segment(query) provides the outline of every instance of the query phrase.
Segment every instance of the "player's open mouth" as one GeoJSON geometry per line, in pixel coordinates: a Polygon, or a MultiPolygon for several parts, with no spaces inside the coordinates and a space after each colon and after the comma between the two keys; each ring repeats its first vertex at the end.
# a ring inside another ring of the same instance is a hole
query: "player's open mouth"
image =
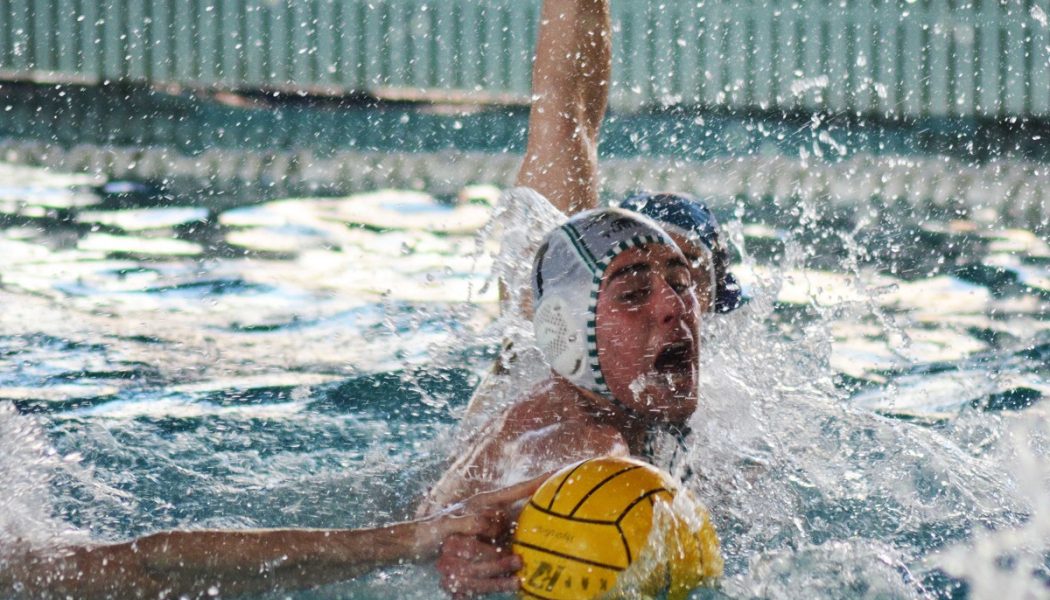
{"type": "Polygon", "coordinates": [[[661,373],[677,373],[692,370],[695,357],[692,343],[686,339],[682,341],[673,343],[666,346],[659,352],[654,362],[654,370],[661,373]]]}

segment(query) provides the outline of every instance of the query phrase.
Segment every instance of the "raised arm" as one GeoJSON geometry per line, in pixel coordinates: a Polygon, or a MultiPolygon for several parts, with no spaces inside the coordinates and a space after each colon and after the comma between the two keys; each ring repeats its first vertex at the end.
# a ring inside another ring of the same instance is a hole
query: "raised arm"
{"type": "Polygon", "coordinates": [[[611,69],[611,34],[609,0],[544,0],[533,73],[533,87],[526,157],[518,176],[517,185],[531,187],[545,196],[557,207],[569,215],[598,205],[598,165],[597,150],[600,127],[606,108],[611,69]]]}

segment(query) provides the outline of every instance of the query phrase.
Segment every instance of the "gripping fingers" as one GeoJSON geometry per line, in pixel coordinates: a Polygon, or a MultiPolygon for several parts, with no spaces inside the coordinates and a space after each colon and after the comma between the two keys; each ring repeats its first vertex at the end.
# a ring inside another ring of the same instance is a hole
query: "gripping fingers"
{"type": "Polygon", "coordinates": [[[444,589],[458,598],[481,594],[517,590],[520,584],[514,574],[521,565],[520,558],[505,549],[469,536],[455,535],[446,539],[436,566],[442,577],[441,584],[444,589]]]}
{"type": "Polygon", "coordinates": [[[520,558],[514,554],[509,554],[498,559],[491,561],[469,563],[462,568],[460,572],[464,578],[473,580],[492,579],[497,579],[511,575],[521,566],[520,558]]]}
{"type": "Polygon", "coordinates": [[[496,561],[481,563],[472,563],[450,573],[443,573],[441,583],[443,588],[458,597],[469,597],[473,595],[517,591],[521,586],[518,578],[514,573],[520,566],[520,558],[510,554],[496,561]]]}
{"type": "Polygon", "coordinates": [[[512,576],[508,577],[485,579],[469,580],[461,582],[456,588],[452,588],[443,581],[443,587],[452,594],[453,598],[457,600],[474,597],[480,595],[507,592],[514,592],[520,590],[520,583],[517,577],[512,576]]]}

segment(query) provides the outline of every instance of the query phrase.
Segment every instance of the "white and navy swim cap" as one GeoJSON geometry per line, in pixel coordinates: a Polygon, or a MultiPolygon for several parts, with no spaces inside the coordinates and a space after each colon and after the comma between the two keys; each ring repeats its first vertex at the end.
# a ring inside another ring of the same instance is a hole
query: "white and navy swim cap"
{"type": "Polygon", "coordinates": [[[537,344],[553,370],[574,384],[615,401],[606,385],[599,362],[596,335],[596,311],[601,281],[607,267],[617,255],[629,248],[651,244],[676,245],[656,223],[641,215],[616,208],[599,208],[579,213],[548,234],[537,252],[532,271],[534,314],[533,320],[537,344]]]}
{"type": "Polygon", "coordinates": [[[715,287],[713,295],[715,312],[724,313],[729,312],[743,305],[747,300],[733,274],[728,271],[728,254],[720,239],[717,219],[703,201],[685,194],[671,193],[651,193],[647,192],[634,195],[621,202],[620,207],[646,216],[656,221],[669,232],[680,235],[693,242],[699,244],[710,252],[711,262],[714,273],[713,282],[715,287]]]}

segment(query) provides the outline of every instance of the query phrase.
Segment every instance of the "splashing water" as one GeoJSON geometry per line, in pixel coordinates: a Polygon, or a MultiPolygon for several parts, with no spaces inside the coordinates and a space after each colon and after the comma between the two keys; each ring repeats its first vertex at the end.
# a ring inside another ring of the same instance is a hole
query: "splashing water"
{"type": "Polygon", "coordinates": [[[0,455],[0,489],[5,490],[0,496],[0,529],[6,541],[16,540],[34,547],[51,547],[66,528],[51,513],[52,504],[48,485],[60,464],[39,429],[27,418],[16,414],[12,406],[0,403],[0,438],[3,442],[3,451],[0,455]]]}
{"type": "MultiPolygon", "coordinates": [[[[6,247],[24,250],[24,259],[5,254],[5,300],[11,300],[3,338],[34,341],[6,366],[35,363],[1,381],[6,400],[0,403],[0,546],[17,539],[41,548],[91,539],[116,539],[168,527],[355,526],[405,518],[448,454],[545,372],[526,315],[532,255],[544,233],[564,218],[549,204],[518,196],[498,205],[475,243],[394,232],[378,234],[332,226],[338,203],[292,199],[225,217],[263,229],[275,217],[311,250],[295,261],[253,258],[243,265],[211,256],[202,276],[194,258],[161,262],[107,261],[93,248],[77,260],[32,247],[24,231],[6,247]],[[432,287],[418,286],[406,301],[395,296],[418,262],[446,263],[465,254],[472,247],[480,269],[493,264],[485,285],[466,285],[475,300],[505,281],[501,315],[419,301],[432,287]],[[464,410],[465,399],[497,346],[510,344],[518,358],[503,364],[510,374],[485,379],[491,404],[464,410]],[[343,281],[351,267],[387,261],[380,297],[340,304],[331,293],[360,294],[363,284],[343,281]],[[160,307],[176,316],[151,329],[135,325],[160,307]],[[72,342],[51,346],[39,331],[72,342]],[[116,317],[99,316],[100,305],[116,317]]],[[[960,401],[949,418],[900,418],[903,403],[858,403],[860,395],[904,396],[906,376],[932,383],[939,371],[962,365],[983,375],[995,369],[1022,371],[1036,390],[1044,372],[1019,361],[1040,361],[1041,332],[1018,334],[1030,353],[985,353],[987,359],[922,359],[922,333],[899,306],[915,289],[909,281],[872,275],[861,259],[875,248],[858,226],[836,235],[847,249],[834,280],[813,267],[814,253],[798,230],[761,238],[741,222],[729,222],[725,232],[743,258],[733,269],[747,284],[750,301],[742,310],[704,319],[699,406],[684,452],[659,458],[711,509],[727,561],[721,592],[733,597],[919,597],[948,594],[963,579],[974,598],[1009,589],[1012,597],[1045,597],[1049,479],[1046,412],[1036,401],[1022,411],[991,413],[960,401]],[[859,386],[844,385],[838,354],[841,327],[861,327],[888,350],[876,357],[892,367],[858,369],[859,386]],[[751,246],[757,242],[783,246],[776,258],[760,259],[751,246]],[[818,283],[801,293],[803,307],[783,301],[798,289],[800,279],[818,283]]],[[[358,597],[432,597],[438,583],[428,568],[394,569],[322,593],[358,597]]],[[[955,302],[994,302],[967,286],[946,291],[955,302]]],[[[821,216],[812,205],[801,210],[814,233],[821,216]]],[[[1020,329],[1040,320],[1037,307],[1031,319],[1014,316],[1020,329]]]]}
{"type": "MultiPolygon", "coordinates": [[[[849,250],[843,266],[857,292],[851,297],[817,306],[817,317],[789,337],[771,327],[787,273],[804,269],[805,254],[799,243],[789,240],[781,263],[754,278],[749,305],[733,314],[705,318],[700,407],[691,424],[694,433],[683,456],[659,466],[672,467],[715,513],[727,561],[727,576],[720,587],[732,597],[923,597],[945,593],[938,567],[962,579],[984,576],[953,561],[929,562],[928,557],[939,549],[958,547],[961,555],[988,563],[988,557],[974,558],[969,540],[974,532],[1016,527],[1032,514],[1030,501],[1016,491],[1018,475],[1004,471],[1001,457],[990,451],[971,452],[955,428],[937,429],[880,415],[851,404],[850,394],[838,386],[831,364],[835,323],[867,316],[907,353],[906,323],[880,306],[879,297],[896,291],[895,286],[869,282],[856,257],[863,249],[855,240],[856,230],[838,233],[849,250]]],[[[519,228],[517,240],[494,260],[509,290],[527,290],[528,271],[517,258],[530,255],[538,240],[519,228]]],[[[739,223],[729,223],[726,231],[742,252],[741,272],[761,269],[744,250],[739,223]]],[[[504,315],[501,323],[516,322],[516,347],[528,348],[532,338],[526,321],[504,315]]],[[[522,224],[521,216],[537,208],[505,207],[493,219],[522,224]]],[[[519,390],[536,375],[519,372],[503,380],[503,390],[519,390]]],[[[1046,590],[1038,578],[1013,584],[1027,590],[1046,590]]],[[[1034,537],[1040,530],[1033,522],[1021,530],[1034,537]]],[[[1037,572],[1038,552],[1023,567],[1037,572]]],[[[549,227],[562,216],[547,212],[549,227]]],[[[986,597],[980,586],[972,588],[973,597],[986,597]]],[[[521,307],[520,295],[508,307],[521,307]]],[[[1045,443],[1038,456],[1047,458],[1045,443]]]]}
{"type": "MultiPolygon", "coordinates": [[[[902,420],[883,417],[851,405],[849,395],[836,387],[830,364],[832,318],[857,313],[858,306],[831,306],[792,338],[772,334],[768,326],[782,278],[775,276],[753,289],[753,299],[744,310],[706,322],[704,354],[702,358],[701,407],[692,421],[695,436],[677,470],[700,473],[689,483],[713,509],[720,524],[729,575],[722,588],[736,597],[919,597],[934,593],[924,587],[923,578],[936,577],[929,569],[940,564],[959,577],[982,576],[958,562],[926,563],[929,552],[955,544],[959,548],[947,556],[975,559],[967,539],[975,530],[1014,527],[1029,509],[1024,495],[1016,494],[1017,477],[1031,477],[1037,470],[1010,476],[995,453],[971,454],[953,438],[953,430],[938,431],[902,420]]],[[[887,338],[899,332],[899,325],[877,309],[870,312],[886,329],[887,338]]],[[[788,249],[778,271],[797,269],[797,254],[788,249]]],[[[1029,580],[1014,586],[1046,592],[1042,582],[1029,580]]],[[[873,300],[866,296],[859,307],[866,312],[873,300]]],[[[975,597],[991,597],[975,586],[975,597]]],[[[1039,456],[1048,457],[1043,443],[1039,456]]],[[[745,254],[744,268],[752,267],[745,254]]]]}
{"type": "Polygon", "coordinates": [[[1010,423],[994,459],[1000,464],[1007,465],[1012,484],[1011,489],[1024,503],[1029,518],[1021,525],[978,529],[972,541],[952,547],[932,557],[929,562],[968,582],[974,598],[1044,598],[1050,589],[1050,468],[1047,458],[1050,453],[1050,418],[1044,413],[1010,423]]]}
{"type": "Polygon", "coordinates": [[[1045,11],[1038,5],[1033,4],[1030,9],[1030,16],[1044,28],[1050,28],[1050,19],[1045,11]]]}

